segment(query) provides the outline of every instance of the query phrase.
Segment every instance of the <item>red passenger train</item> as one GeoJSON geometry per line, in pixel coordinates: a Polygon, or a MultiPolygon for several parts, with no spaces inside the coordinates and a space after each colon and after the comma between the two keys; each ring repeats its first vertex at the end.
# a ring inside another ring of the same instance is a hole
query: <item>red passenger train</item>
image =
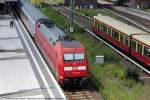
{"type": "Polygon", "coordinates": [[[36,8],[30,4],[24,1],[25,0],[20,0],[19,4],[18,2],[18,7],[17,11],[19,14],[21,19],[33,38],[34,38],[35,42],[43,55],[45,59],[48,63],[50,67],[50,68],[53,72],[56,79],[60,84],[69,83],[76,81],[77,82],[82,83],[86,81],[88,74],[88,63],[85,49],[83,45],[78,41],[72,39],[67,36],[63,30],[56,25],[55,24],[54,22],[50,20],[44,15],[36,8]]]}
{"type": "Polygon", "coordinates": [[[105,16],[98,14],[100,15],[94,16],[93,21],[93,25],[92,29],[95,34],[100,36],[102,37],[111,43],[115,46],[122,50],[125,54],[129,55],[129,56],[134,58],[146,65],[150,67],[150,33],[145,32],[130,25],[126,24],[122,22],[107,16],[105,16]]]}

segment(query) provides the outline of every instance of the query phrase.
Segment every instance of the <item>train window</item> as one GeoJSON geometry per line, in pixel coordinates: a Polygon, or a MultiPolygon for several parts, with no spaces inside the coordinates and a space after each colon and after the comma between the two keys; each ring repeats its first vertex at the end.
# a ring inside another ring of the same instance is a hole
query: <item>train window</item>
{"type": "Polygon", "coordinates": [[[150,48],[144,46],[144,55],[150,58],[150,48]]]}
{"type": "Polygon", "coordinates": [[[73,54],[71,53],[68,53],[64,54],[64,60],[67,61],[73,61],[74,59],[73,54]]]}
{"type": "Polygon", "coordinates": [[[84,53],[65,53],[64,56],[64,60],[67,61],[77,61],[84,60],[84,53]]]}
{"type": "Polygon", "coordinates": [[[95,20],[93,20],[93,25],[95,28],[95,20]]]}
{"type": "Polygon", "coordinates": [[[95,19],[93,22],[93,26],[96,27],[97,23],[97,21],[95,19]]]}
{"type": "Polygon", "coordinates": [[[96,27],[97,23],[95,19],[94,22],[94,27],[96,27]]]}
{"type": "Polygon", "coordinates": [[[101,29],[103,32],[107,32],[107,26],[106,26],[103,24],[101,24],[101,29]]]}
{"type": "Polygon", "coordinates": [[[84,53],[75,53],[74,55],[74,59],[77,60],[84,60],[84,53]]]}
{"type": "Polygon", "coordinates": [[[97,20],[97,29],[99,29],[99,22],[97,20]]]}
{"type": "Polygon", "coordinates": [[[120,34],[120,42],[123,43],[124,43],[124,35],[122,34],[120,34]]]}
{"type": "Polygon", "coordinates": [[[112,36],[114,39],[119,40],[119,33],[113,30],[112,31],[112,36]]]}
{"type": "Polygon", "coordinates": [[[129,39],[126,35],[125,37],[125,43],[128,47],[129,45],[129,39]]]}
{"type": "Polygon", "coordinates": [[[95,27],[98,28],[98,23],[99,22],[95,21],[95,27]]]}
{"type": "Polygon", "coordinates": [[[134,40],[133,41],[132,39],[131,46],[135,51],[136,49],[136,41],[134,40]]]}
{"type": "Polygon", "coordinates": [[[108,27],[107,34],[111,36],[112,31],[110,27],[109,29],[108,27]]]}
{"type": "Polygon", "coordinates": [[[138,43],[137,50],[141,55],[142,52],[142,45],[138,43]]]}
{"type": "Polygon", "coordinates": [[[100,24],[102,23],[98,22],[98,24],[97,28],[100,29],[100,24]]]}

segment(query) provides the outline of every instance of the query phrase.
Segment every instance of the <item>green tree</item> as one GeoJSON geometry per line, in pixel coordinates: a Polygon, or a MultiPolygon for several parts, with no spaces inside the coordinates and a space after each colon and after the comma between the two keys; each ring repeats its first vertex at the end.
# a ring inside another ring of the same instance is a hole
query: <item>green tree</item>
{"type": "Polygon", "coordinates": [[[45,1],[43,0],[31,0],[32,4],[38,7],[39,6],[45,1]]]}

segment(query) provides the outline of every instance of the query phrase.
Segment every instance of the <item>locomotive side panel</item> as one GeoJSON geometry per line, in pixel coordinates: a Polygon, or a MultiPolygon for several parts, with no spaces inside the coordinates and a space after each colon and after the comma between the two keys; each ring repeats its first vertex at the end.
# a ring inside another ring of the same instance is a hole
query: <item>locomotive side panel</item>
{"type": "Polygon", "coordinates": [[[33,37],[35,33],[36,23],[39,19],[44,18],[48,18],[43,14],[36,8],[32,5],[28,3],[24,0],[19,0],[18,5],[20,8],[19,7],[20,11],[19,11],[22,17],[25,17],[23,19],[25,25],[26,23],[26,28],[27,26],[29,33],[30,31],[31,36],[33,37]]]}
{"type": "Polygon", "coordinates": [[[54,74],[56,75],[54,76],[57,76],[57,72],[58,72],[57,68],[55,68],[57,64],[56,65],[57,59],[55,57],[55,49],[52,44],[51,46],[49,42],[47,39],[44,35],[43,30],[42,32],[40,28],[42,28],[38,26],[40,25],[37,24],[35,36],[34,35],[35,40],[38,45],[38,46],[42,52],[42,53],[46,59],[49,64],[50,64],[51,68],[52,69],[54,74]]]}

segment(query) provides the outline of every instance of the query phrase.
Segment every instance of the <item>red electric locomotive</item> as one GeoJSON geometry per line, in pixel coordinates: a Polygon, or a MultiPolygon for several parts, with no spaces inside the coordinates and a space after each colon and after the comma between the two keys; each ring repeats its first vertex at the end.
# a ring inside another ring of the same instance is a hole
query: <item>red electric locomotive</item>
{"type": "Polygon", "coordinates": [[[72,39],[67,36],[63,30],[56,25],[55,24],[54,22],[50,20],[44,15],[36,8],[30,4],[24,1],[25,0],[20,0],[20,1],[18,4],[18,12],[23,22],[30,33],[31,35],[34,39],[38,47],[43,55],[45,59],[48,63],[53,72],[55,77],[58,82],[62,84],[67,83],[72,83],[69,81],[83,82],[85,82],[86,78],[87,80],[88,72],[88,63],[85,49],[83,45],[78,41],[72,39]]]}

